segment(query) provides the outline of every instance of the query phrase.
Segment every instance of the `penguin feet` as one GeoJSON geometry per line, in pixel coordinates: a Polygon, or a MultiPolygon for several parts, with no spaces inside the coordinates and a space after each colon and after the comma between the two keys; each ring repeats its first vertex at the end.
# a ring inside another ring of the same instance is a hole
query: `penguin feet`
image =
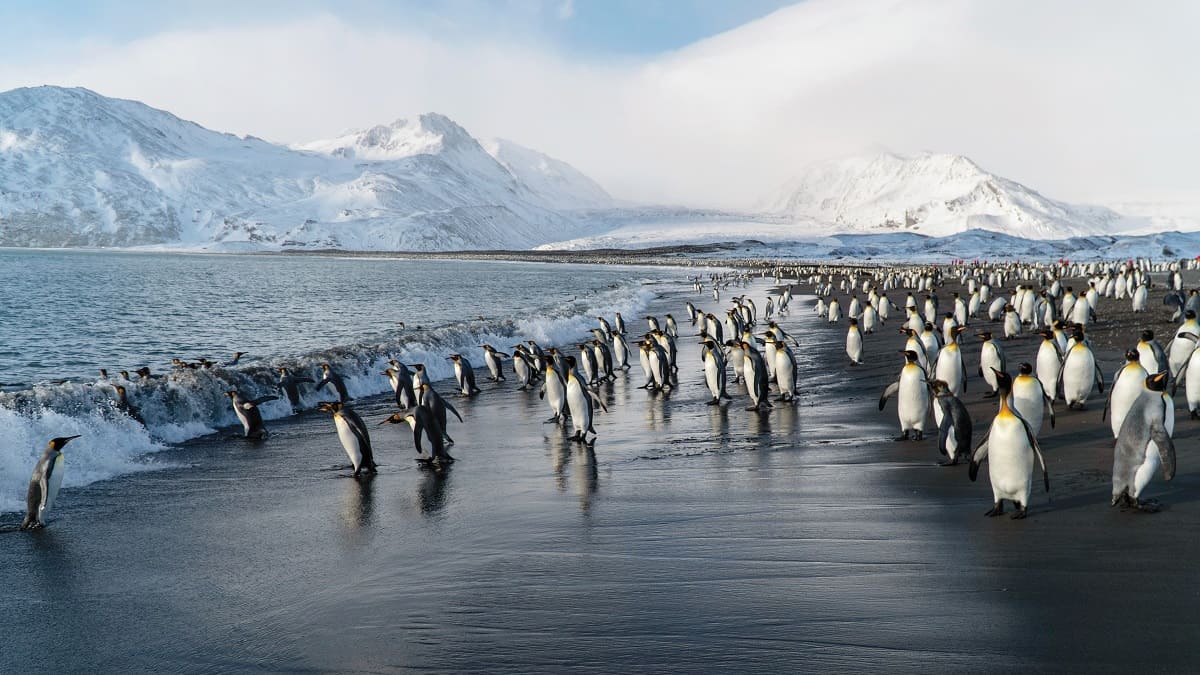
{"type": "Polygon", "coordinates": [[[946,467],[955,466],[959,463],[957,457],[955,458],[937,462],[937,466],[942,467],[946,467]]]}
{"type": "Polygon", "coordinates": [[[910,438],[910,433],[906,430],[899,436],[893,439],[894,441],[899,442],[908,441],[910,438]]]}
{"type": "Polygon", "coordinates": [[[445,445],[454,445],[455,441],[451,438],[447,436],[445,438],[445,445]]]}
{"type": "Polygon", "coordinates": [[[998,392],[996,391],[992,391],[984,394],[983,397],[984,399],[994,398],[998,396],[998,392]]]}
{"type": "Polygon", "coordinates": [[[1012,520],[1016,520],[1025,519],[1027,516],[1027,506],[1022,504],[1018,502],[1016,505],[1017,509],[1015,513],[1010,517],[1012,520]]]}
{"type": "Polygon", "coordinates": [[[1001,500],[994,503],[993,508],[984,514],[987,517],[994,517],[1002,515],[1004,513],[1003,500],[1001,500]]]}
{"type": "Polygon", "coordinates": [[[1156,513],[1161,511],[1162,507],[1158,500],[1153,499],[1145,500],[1134,499],[1134,505],[1138,511],[1144,513],[1156,513]]]}
{"type": "Polygon", "coordinates": [[[921,441],[924,439],[924,435],[923,430],[917,430],[915,433],[915,440],[917,441],[921,441]]]}
{"type": "Polygon", "coordinates": [[[720,402],[718,398],[715,398],[711,400],[705,404],[711,406],[718,405],[719,405],[720,402]]]}
{"type": "Polygon", "coordinates": [[[1195,420],[1200,419],[1200,409],[1196,410],[1192,410],[1188,412],[1190,412],[1190,419],[1195,420]]]}

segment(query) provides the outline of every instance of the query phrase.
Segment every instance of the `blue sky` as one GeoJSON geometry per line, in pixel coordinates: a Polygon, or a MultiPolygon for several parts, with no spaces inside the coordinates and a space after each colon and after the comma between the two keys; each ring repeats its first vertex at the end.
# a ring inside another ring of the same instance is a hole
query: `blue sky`
{"type": "Polygon", "coordinates": [[[768,14],[796,0],[446,0],[439,2],[416,0],[256,0],[252,1],[208,0],[86,0],[5,0],[0,3],[0,63],[24,62],[53,56],[53,50],[73,50],[80,45],[128,42],[166,31],[205,29],[235,25],[259,25],[316,14],[331,14],[352,25],[371,28],[400,28],[437,34],[450,39],[468,39],[482,32],[538,42],[584,58],[600,59],[610,56],[642,56],[674,50],[768,14]]]}

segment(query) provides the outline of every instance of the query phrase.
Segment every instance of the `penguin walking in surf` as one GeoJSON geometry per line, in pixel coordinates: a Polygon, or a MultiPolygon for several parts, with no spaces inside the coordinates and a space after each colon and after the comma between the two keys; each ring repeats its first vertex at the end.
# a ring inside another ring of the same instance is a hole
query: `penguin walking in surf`
{"type": "Polygon", "coordinates": [[[118,411],[128,416],[145,428],[146,425],[145,421],[139,411],[128,399],[127,391],[123,385],[116,385],[115,390],[117,396],[115,406],[118,411]]]}
{"type": "Polygon", "coordinates": [[[482,346],[484,353],[484,361],[490,373],[489,379],[494,382],[504,381],[506,379],[503,373],[502,358],[511,358],[509,354],[497,351],[490,345],[486,344],[482,346]]]}
{"type": "Polygon", "coordinates": [[[475,377],[472,365],[466,357],[460,354],[452,354],[446,359],[453,361],[456,379],[460,392],[463,397],[471,397],[482,391],[476,386],[475,377]]]}
{"type": "Polygon", "coordinates": [[[319,410],[331,413],[339,439],[353,467],[353,476],[358,477],[364,470],[369,473],[377,473],[377,467],[373,457],[372,445],[366,425],[358,414],[340,402],[321,402],[318,406],[319,410]]]}
{"type": "Polygon", "coordinates": [[[278,368],[279,378],[277,382],[277,386],[285,395],[291,407],[293,414],[298,413],[301,405],[301,395],[299,389],[300,384],[305,383],[313,383],[313,379],[306,377],[300,377],[293,374],[285,367],[278,368]]]}
{"type": "Polygon", "coordinates": [[[1142,492],[1161,466],[1164,481],[1172,480],[1176,469],[1176,451],[1171,436],[1174,424],[1173,398],[1165,392],[1167,377],[1164,371],[1145,378],[1141,394],[1128,411],[1119,431],[1114,452],[1112,507],[1120,503],[1147,512],[1159,511],[1157,500],[1141,500],[1142,492]]]}
{"type": "Polygon", "coordinates": [[[329,385],[334,388],[339,398],[339,402],[344,404],[350,400],[346,386],[342,377],[332,369],[331,365],[327,363],[323,363],[320,367],[322,372],[322,379],[316,384],[316,390],[320,391],[324,386],[329,385]]]}
{"type": "Polygon", "coordinates": [[[255,440],[265,439],[269,434],[263,422],[258,406],[266,402],[276,400],[278,396],[266,396],[251,400],[243,397],[236,390],[226,391],[226,396],[230,398],[235,413],[244,428],[244,438],[255,440]]]}
{"type": "Polygon", "coordinates": [[[993,508],[984,515],[991,517],[1002,515],[1004,511],[1004,500],[1011,500],[1016,510],[1012,519],[1022,519],[1027,516],[1035,459],[1041,465],[1046,493],[1050,490],[1045,461],[1035,435],[1026,422],[1009,405],[1013,378],[1003,371],[994,371],[998,386],[999,410],[983,440],[973,453],[969,469],[969,478],[973,483],[977,478],[979,468],[985,459],[989,465],[989,477],[993,493],[993,508]]]}
{"type": "Polygon", "coordinates": [[[396,360],[389,360],[390,367],[381,373],[389,378],[389,382],[392,387],[397,405],[405,411],[418,404],[418,398],[413,388],[413,381],[412,374],[405,365],[396,360]]]}
{"type": "Polygon", "coordinates": [[[21,530],[39,529],[45,526],[46,518],[54,503],[62,483],[65,470],[65,459],[62,451],[65,446],[79,435],[51,439],[35,465],[27,491],[26,502],[27,512],[20,527],[21,530]]]}

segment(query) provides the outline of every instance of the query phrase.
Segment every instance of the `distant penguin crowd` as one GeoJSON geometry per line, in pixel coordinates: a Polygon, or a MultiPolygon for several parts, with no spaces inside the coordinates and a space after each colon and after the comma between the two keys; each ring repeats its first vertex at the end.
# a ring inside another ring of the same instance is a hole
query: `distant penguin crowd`
{"type": "Polygon", "coordinates": [[[1120,262],[1023,264],[1015,263],[962,263],[940,266],[816,267],[803,270],[816,295],[814,313],[831,325],[849,319],[844,348],[851,367],[864,365],[864,343],[889,320],[899,322],[897,350],[902,357],[899,374],[881,393],[878,406],[881,411],[894,399],[900,434],[896,440],[923,441],[930,420],[943,467],[968,462],[968,478],[974,482],[986,461],[993,503],[986,516],[999,516],[1010,503],[1015,520],[1027,517],[1035,475],[1047,493],[1051,486],[1039,437],[1045,423],[1056,425],[1055,402],[1080,411],[1098,397],[1105,397],[1098,422],[1107,424],[1114,439],[1111,505],[1144,512],[1156,512],[1161,504],[1144,496],[1155,475],[1171,481],[1176,471],[1174,395],[1182,382],[1191,419],[1200,419],[1200,292],[1184,289],[1182,271],[1196,268],[1196,261],[1155,262],[1143,259],[1120,262]],[[1163,305],[1177,324],[1164,348],[1149,328],[1130,336],[1124,362],[1107,382],[1087,333],[1102,317],[1102,304],[1128,302],[1133,314],[1146,313],[1151,289],[1165,289],[1163,305]],[[996,412],[981,435],[963,402],[969,379],[963,356],[971,325],[993,324],[977,333],[980,365],[977,374],[983,397],[997,400],[996,412]],[[1001,343],[1029,333],[1040,337],[1035,360],[1012,366],[1001,343]],[[949,282],[962,290],[947,294],[942,291],[949,282]],[[1067,281],[1079,280],[1080,291],[1067,281]]]}
{"type": "MultiPolygon", "coordinates": [[[[767,415],[777,405],[793,405],[798,399],[796,341],[775,319],[788,314],[792,300],[791,286],[785,279],[799,279],[799,268],[776,266],[754,270],[693,276],[688,281],[696,295],[718,302],[724,293],[729,304],[722,317],[712,312],[701,312],[692,301],[686,301],[686,324],[672,315],[643,317],[646,329],[636,334],[618,311],[611,319],[599,315],[587,338],[568,345],[541,345],[530,339],[501,351],[491,344],[480,345],[487,379],[497,384],[509,382],[506,372],[513,374],[513,390],[536,392],[552,414],[547,421],[569,429],[570,440],[591,448],[598,435],[594,422],[598,413],[609,412],[600,388],[626,376],[641,382],[638,388],[668,399],[679,384],[680,352],[694,348],[679,344],[689,334],[695,338],[709,405],[716,406],[731,402],[744,384],[746,411],[767,415]],[[772,277],[778,291],[759,302],[740,290],[756,278],[772,277]]],[[[234,389],[224,392],[242,429],[241,438],[264,442],[270,435],[258,406],[284,397],[295,415],[301,413],[305,387],[333,398],[319,402],[316,409],[331,416],[337,438],[356,478],[378,472],[369,426],[355,411],[345,379],[330,363],[322,363],[317,374],[296,373],[285,367],[275,368],[277,394],[251,397],[234,389]]],[[[467,420],[432,384],[425,364],[390,359],[380,374],[389,380],[397,409],[375,425],[406,425],[411,430],[417,462],[439,472],[455,461],[449,450],[455,442],[448,432],[451,416],[462,424],[467,420]]],[[[53,438],[37,462],[27,492],[27,514],[20,529],[43,528],[61,484],[65,465],[63,448],[76,436],[53,438]]],[[[128,391],[135,382],[147,383],[157,376],[146,366],[135,371],[136,382],[126,370],[111,378],[106,370],[100,370],[101,384],[113,388],[115,410],[146,426],[128,391]]],[[[463,353],[446,356],[453,366],[455,395],[469,399],[483,393],[477,385],[475,366],[463,353]]],[[[236,352],[230,361],[171,359],[175,370],[211,370],[236,366],[247,352],[236,352]]]]}

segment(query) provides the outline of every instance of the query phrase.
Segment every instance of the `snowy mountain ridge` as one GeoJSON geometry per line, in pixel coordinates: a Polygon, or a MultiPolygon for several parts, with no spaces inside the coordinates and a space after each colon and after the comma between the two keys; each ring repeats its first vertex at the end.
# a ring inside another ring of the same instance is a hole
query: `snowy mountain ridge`
{"type": "Polygon", "coordinates": [[[141,103],[108,98],[82,88],[36,87],[0,93],[0,246],[136,246],[167,243],[396,250],[443,250],[481,248],[527,248],[569,234],[584,234],[586,226],[568,211],[616,205],[601,187],[563,162],[508,142],[494,145],[495,157],[451,119],[435,113],[293,148],[212,131],[141,103]]]}
{"type": "Polygon", "coordinates": [[[806,168],[784,188],[762,202],[763,210],[835,225],[839,231],[903,231],[935,236],[945,236],[974,229],[1002,232],[1029,239],[1047,240],[1109,233],[1122,223],[1122,215],[1104,207],[1067,204],[1044,196],[1029,187],[988,172],[962,155],[926,153],[907,156],[887,153],[822,162],[806,168]]]}

